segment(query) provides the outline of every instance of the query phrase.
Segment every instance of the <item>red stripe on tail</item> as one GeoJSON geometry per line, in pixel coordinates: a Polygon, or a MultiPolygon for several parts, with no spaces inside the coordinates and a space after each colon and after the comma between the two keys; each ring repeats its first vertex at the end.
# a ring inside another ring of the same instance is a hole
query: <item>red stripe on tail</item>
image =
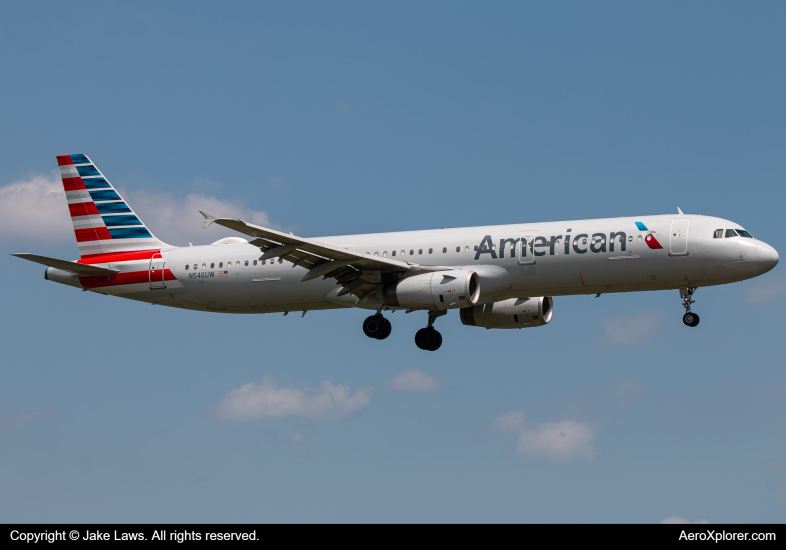
{"type": "Polygon", "coordinates": [[[98,228],[76,229],[74,230],[77,242],[83,242],[101,240],[111,240],[112,238],[107,228],[103,227],[96,227],[98,228]]]}
{"type": "Polygon", "coordinates": [[[69,165],[73,164],[73,163],[69,155],[64,155],[62,156],[57,156],[58,165],[60,166],[65,165],[69,165]]]}
{"type": "Polygon", "coordinates": [[[87,189],[82,180],[81,177],[75,177],[73,178],[62,178],[63,184],[65,191],[71,191],[76,190],[87,189]]]}
{"type": "Polygon", "coordinates": [[[74,217],[90,215],[98,215],[99,213],[96,206],[92,201],[88,203],[82,203],[68,204],[71,217],[74,217]]]}

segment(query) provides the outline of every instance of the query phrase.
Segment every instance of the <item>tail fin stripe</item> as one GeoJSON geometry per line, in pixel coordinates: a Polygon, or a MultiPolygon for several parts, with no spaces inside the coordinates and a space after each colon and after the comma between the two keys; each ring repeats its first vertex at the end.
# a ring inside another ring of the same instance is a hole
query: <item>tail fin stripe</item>
{"type": "Polygon", "coordinates": [[[108,227],[120,226],[135,225],[143,225],[141,221],[134,215],[110,215],[108,216],[102,216],[104,224],[108,227]]]}
{"type": "Polygon", "coordinates": [[[148,230],[144,227],[128,227],[126,228],[112,228],[108,229],[110,236],[110,238],[115,239],[142,238],[151,238],[152,236],[148,230]]]}
{"type": "Polygon", "coordinates": [[[87,178],[89,179],[82,180],[84,185],[88,189],[92,189],[111,188],[111,184],[103,178],[87,178]]]}
{"type": "Polygon", "coordinates": [[[76,166],[77,171],[79,176],[83,177],[88,176],[101,176],[101,173],[92,165],[82,165],[76,166]]]}
{"type": "Polygon", "coordinates": [[[75,190],[84,189],[86,188],[85,184],[84,184],[82,179],[78,177],[70,178],[62,177],[64,188],[66,192],[75,190]]]}
{"type": "Polygon", "coordinates": [[[122,200],[118,194],[112,188],[107,190],[90,190],[89,193],[93,201],[109,201],[122,200]]]}
{"type": "Polygon", "coordinates": [[[124,213],[132,213],[131,209],[123,202],[115,202],[113,203],[102,203],[96,204],[97,209],[100,214],[124,213]]]}
{"type": "Polygon", "coordinates": [[[76,203],[68,205],[70,214],[72,218],[82,216],[95,215],[99,214],[95,204],[91,202],[86,203],[76,203]]]}
{"type": "Polygon", "coordinates": [[[83,154],[77,154],[73,155],[69,155],[69,156],[71,160],[74,164],[92,164],[90,160],[83,154]]]}
{"type": "Polygon", "coordinates": [[[61,166],[73,164],[73,163],[69,155],[63,155],[61,156],[57,156],[58,165],[61,166]]]}
{"type": "Polygon", "coordinates": [[[95,228],[83,229],[76,229],[74,230],[77,242],[79,243],[100,240],[109,240],[112,238],[107,228],[103,227],[93,227],[95,228]]]}

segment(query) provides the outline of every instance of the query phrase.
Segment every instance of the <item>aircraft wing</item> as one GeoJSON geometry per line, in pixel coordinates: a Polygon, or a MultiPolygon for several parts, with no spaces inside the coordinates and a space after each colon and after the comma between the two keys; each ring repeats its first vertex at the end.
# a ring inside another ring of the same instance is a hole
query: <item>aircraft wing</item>
{"type": "Polygon", "coordinates": [[[118,273],[118,271],[94,266],[81,264],[74,262],[62,260],[26,253],[11,254],[11,255],[50,267],[77,274],[87,276],[106,276],[118,273]]]}
{"type": "Polygon", "coordinates": [[[255,238],[249,243],[258,247],[264,252],[260,259],[268,259],[280,257],[296,266],[302,266],[310,269],[301,280],[305,282],[319,277],[334,278],[345,288],[338,295],[353,293],[361,300],[376,290],[376,285],[381,283],[385,274],[415,270],[426,270],[430,271],[454,269],[450,266],[422,266],[403,261],[360,253],[248,223],[238,219],[218,218],[200,210],[205,219],[204,228],[215,223],[255,238]]]}

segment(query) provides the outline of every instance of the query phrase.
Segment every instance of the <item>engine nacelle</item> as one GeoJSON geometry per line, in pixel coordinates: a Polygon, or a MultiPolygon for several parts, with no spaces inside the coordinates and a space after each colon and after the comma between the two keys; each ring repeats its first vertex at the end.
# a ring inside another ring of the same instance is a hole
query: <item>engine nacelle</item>
{"type": "Polygon", "coordinates": [[[408,277],[396,282],[386,284],[383,289],[383,301],[385,305],[393,307],[403,307],[415,309],[446,309],[452,307],[464,307],[476,304],[480,296],[480,279],[476,271],[464,269],[434,272],[408,277]]]}
{"type": "Polygon", "coordinates": [[[507,329],[542,326],[550,322],[553,312],[553,301],[551,297],[533,297],[529,298],[515,298],[503,301],[467,307],[460,310],[461,321],[464,325],[491,328],[507,329]]]}

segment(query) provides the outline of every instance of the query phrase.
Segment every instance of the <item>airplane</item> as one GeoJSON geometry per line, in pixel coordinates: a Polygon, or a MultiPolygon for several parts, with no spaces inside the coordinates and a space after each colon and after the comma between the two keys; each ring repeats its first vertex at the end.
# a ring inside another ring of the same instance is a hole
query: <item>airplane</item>
{"type": "Polygon", "coordinates": [[[436,352],[443,338],[433,326],[437,318],[458,309],[463,325],[493,329],[517,329],[544,326],[552,320],[554,296],[679,289],[686,327],[697,327],[700,317],[690,309],[697,288],[748,280],[774,269],[780,259],[776,250],[730,220],[698,215],[657,215],[307,238],[229,218],[220,218],[201,211],[205,228],[215,223],[249,237],[227,237],[205,246],[175,247],[156,238],[86,154],[57,156],[80,257],[73,262],[24,253],[15,256],[47,266],[44,279],[88,291],[160,305],[201,311],[244,314],[322,310],[354,307],[375,312],[362,322],[365,335],[382,341],[391,334],[392,325],[382,312],[427,311],[428,322],[414,337],[418,349],[436,352]]]}

